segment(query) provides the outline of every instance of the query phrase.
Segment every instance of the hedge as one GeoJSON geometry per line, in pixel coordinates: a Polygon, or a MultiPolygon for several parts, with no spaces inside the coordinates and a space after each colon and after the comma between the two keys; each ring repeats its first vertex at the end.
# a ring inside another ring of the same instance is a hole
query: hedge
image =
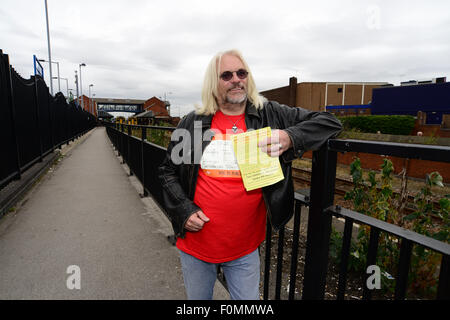
{"type": "Polygon", "coordinates": [[[365,116],[356,116],[338,117],[342,123],[345,130],[357,130],[368,133],[376,133],[379,131],[384,134],[405,135],[410,135],[412,132],[415,125],[415,117],[407,115],[369,115],[365,116]]]}

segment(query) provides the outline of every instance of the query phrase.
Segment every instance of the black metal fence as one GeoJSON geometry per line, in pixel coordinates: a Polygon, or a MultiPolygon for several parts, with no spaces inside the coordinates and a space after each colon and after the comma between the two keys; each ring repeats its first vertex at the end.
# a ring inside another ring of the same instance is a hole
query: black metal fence
{"type": "Polygon", "coordinates": [[[20,179],[22,173],[55,149],[81,135],[96,125],[96,117],[80,109],[73,103],[68,104],[61,92],[52,97],[49,93],[48,87],[40,76],[33,76],[29,79],[23,79],[12,67],[9,63],[9,57],[0,50],[0,148],[2,155],[0,159],[0,189],[14,179],[20,179]]]}
{"type": "Polygon", "coordinates": [[[164,159],[166,154],[166,149],[156,144],[149,142],[145,139],[147,136],[147,131],[153,129],[173,131],[176,128],[168,127],[163,127],[135,125],[117,124],[104,122],[109,137],[114,146],[118,151],[119,154],[130,169],[130,174],[135,175],[139,179],[143,186],[143,195],[146,196],[150,193],[161,207],[162,199],[162,189],[158,177],[158,168],[164,159]],[[141,140],[131,134],[133,129],[141,129],[141,140]]]}
{"type": "MultiPolygon", "coordinates": [[[[375,264],[380,233],[388,233],[397,237],[401,242],[400,257],[398,263],[398,272],[396,276],[395,299],[405,299],[410,262],[413,246],[418,245],[442,254],[437,294],[436,299],[450,299],[450,245],[374,218],[334,205],[334,187],[336,175],[337,152],[347,152],[351,151],[387,155],[415,159],[450,162],[450,148],[446,147],[351,140],[331,140],[319,150],[314,152],[310,190],[305,194],[296,192],[292,242],[289,248],[285,246],[285,226],[274,234],[268,222],[266,235],[263,283],[263,300],[271,299],[270,290],[274,290],[274,299],[281,299],[283,273],[285,251],[290,253],[288,295],[288,299],[294,299],[296,290],[302,290],[302,299],[324,299],[328,264],[332,216],[344,218],[345,223],[338,279],[337,300],[344,299],[346,287],[351,238],[354,224],[365,225],[371,229],[367,259],[367,266],[375,264]],[[296,288],[296,281],[298,272],[301,210],[302,207],[309,207],[308,217],[302,288],[296,288]],[[275,285],[271,285],[272,248],[271,241],[273,237],[277,237],[278,245],[276,257],[275,285]]],[[[147,129],[171,130],[175,128],[167,128],[108,124],[107,133],[116,149],[130,168],[131,173],[136,175],[143,184],[144,194],[150,193],[161,204],[161,188],[157,175],[157,168],[165,157],[166,149],[145,140],[147,129]],[[131,128],[142,130],[141,139],[131,136],[131,128]]],[[[363,299],[371,299],[372,293],[366,285],[367,274],[361,284],[363,291],[363,299]]]]}

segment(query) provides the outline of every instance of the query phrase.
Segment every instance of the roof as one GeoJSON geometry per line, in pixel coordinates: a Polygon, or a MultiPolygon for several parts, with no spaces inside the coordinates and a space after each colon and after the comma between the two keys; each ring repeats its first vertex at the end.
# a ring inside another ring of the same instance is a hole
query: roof
{"type": "Polygon", "coordinates": [[[110,114],[109,113],[102,110],[99,110],[98,113],[98,118],[114,118],[114,116],[110,114]]]}
{"type": "Polygon", "coordinates": [[[139,118],[153,118],[154,116],[154,112],[152,110],[148,110],[148,111],[143,112],[132,117],[139,118]]]}

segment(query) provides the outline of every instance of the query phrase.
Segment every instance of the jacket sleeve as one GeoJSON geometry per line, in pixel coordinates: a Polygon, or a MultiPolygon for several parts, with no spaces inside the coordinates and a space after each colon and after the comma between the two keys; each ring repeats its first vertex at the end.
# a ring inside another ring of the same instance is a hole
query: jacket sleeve
{"type": "MultiPolygon", "coordinates": [[[[176,236],[179,237],[185,237],[185,232],[184,225],[190,215],[201,209],[193,203],[194,202],[188,198],[187,190],[182,186],[188,182],[183,183],[180,176],[181,166],[190,166],[190,164],[175,164],[172,160],[171,154],[174,147],[176,144],[184,142],[175,141],[171,141],[167,149],[167,152],[164,160],[158,169],[158,175],[162,188],[163,206],[170,219],[176,236]]],[[[177,128],[183,127],[184,123],[184,118],[177,128]]]]}
{"type": "Polygon", "coordinates": [[[284,129],[288,134],[292,141],[293,145],[292,151],[286,152],[282,155],[283,161],[291,161],[297,157],[301,157],[305,151],[319,149],[321,145],[331,138],[335,137],[342,129],[342,125],[338,119],[332,114],[328,112],[319,112],[307,110],[299,107],[291,107],[273,102],[269,102],[272,106],[274,115],[277,119],[280,125],[280,129],[284,129]]]}

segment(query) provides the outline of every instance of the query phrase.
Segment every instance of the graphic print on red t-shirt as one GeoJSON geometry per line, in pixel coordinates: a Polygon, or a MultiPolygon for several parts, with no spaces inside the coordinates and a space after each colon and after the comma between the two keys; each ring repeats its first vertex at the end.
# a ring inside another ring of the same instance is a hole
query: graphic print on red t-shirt
{"type": "Polygon", "coordinates": [[[211,129],[216,132],[212,141],[205,149],[203,153],[195,191],[194,201],[211,221],[204,224],[203,229],[197,232],[186,232],[186,238],[177,240],[177,247],[184,252],[204,261],[212,263],[219,263],[234,260],[252,252],[258,247],[265,237],[266,209],[260,188],[249,192],[245,190],[230,140],[231,129],[235,124],[238,128],[237,134],[246,131],[244,115],[233,116],[225,115],[221,111],[217,111],[212,120],[211,129]]]}
{"type": "Polygon", "coordinates": [[[204,174],[210,177],[219,178],[234,178],[241,179],[241,175],[239,169],[234,153],[233,147],[230,134],[223,134],[217,131],[210,144],[205,149],[202,155],[201,164],[201,168],[204,174]]]}

